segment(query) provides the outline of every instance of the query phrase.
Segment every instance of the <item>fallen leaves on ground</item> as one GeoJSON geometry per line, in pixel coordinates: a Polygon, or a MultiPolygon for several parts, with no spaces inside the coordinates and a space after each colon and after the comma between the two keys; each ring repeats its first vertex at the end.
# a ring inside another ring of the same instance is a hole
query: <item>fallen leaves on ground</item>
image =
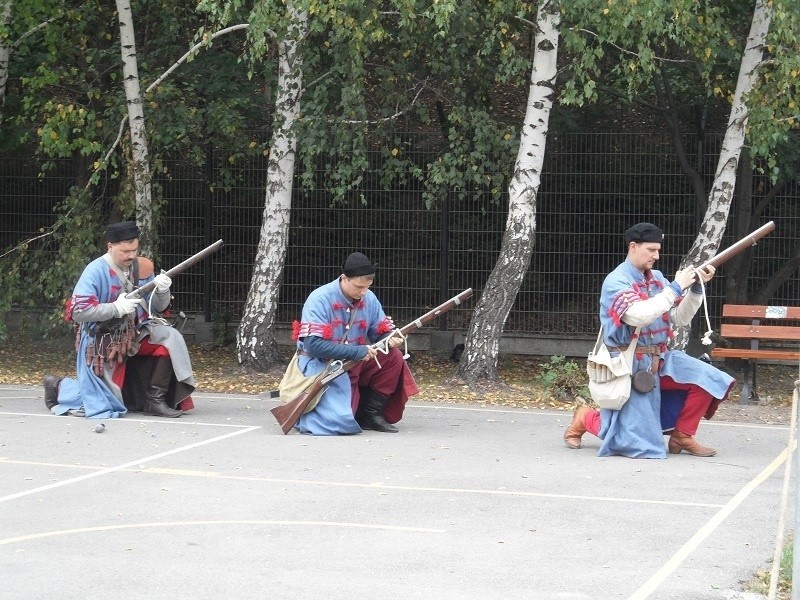
{"type": "MultiPolygon", "coordinates": [[[[508,407],[571,410],[581,400],[574,398],[557,398],[537,380],[537,374],[548,368],[549,357],[514,355],[501,355],[498,362],[499,381],[482,381],[472,387],[457,378],[457,363],[430,353],[415,353],[408,361],[421,393],[413,400],[449,403],[466,403],[508,407]]],[[[220,347],[193,345],[189,347],[198,391],[203,392],[258,394],[277,389],[286,363],[273,366],[266,373],[238,365],[234,346],[220,347]]],[[[75,352],[71,340],[44,340],[39,343],[26,342],[0,345],[0,384],[17,384],[40,385],[45,374],[72,376],[75,371],[75,352]]],[[[720,407],[719,419],[771,423],[788,422],[794,386],[798,378],[797,366],[758,365],[758,389],[762,402],[757,405],[739,405],[738,384],[728,401],[720,407]]]]}

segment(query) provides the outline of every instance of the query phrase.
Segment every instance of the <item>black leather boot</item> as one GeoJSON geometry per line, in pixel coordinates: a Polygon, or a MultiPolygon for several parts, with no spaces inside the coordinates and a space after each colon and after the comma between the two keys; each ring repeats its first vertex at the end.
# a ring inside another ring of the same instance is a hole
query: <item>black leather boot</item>
{"type": "Polygon", "coordinates": [[[143,413],[155,416],[166,417],[180,417],[184,412],[174,409],[168,406],[166,401],[173,372],[171,360],[164,358],[157,358],[153,367],[150,385],[147,392],[147,397],[144,403],[143,413]]]}
{"type": "Polygon", "coordinates": [[[362,397],[357,414],[357,420],[362,429],[394,433],[399,430],[391,424],[387,422],[383,414],[383,410],[388,402],[389,398],[370,390],[362,397]]]}
{"type": "Polygon", "coordinates": [[[50,375],[46,375],[43,380],[44,390],[44,399],[46,407],[50,410],[51,409],[58,404],[58,395],[60,383],[64,378],[50,375]]]}

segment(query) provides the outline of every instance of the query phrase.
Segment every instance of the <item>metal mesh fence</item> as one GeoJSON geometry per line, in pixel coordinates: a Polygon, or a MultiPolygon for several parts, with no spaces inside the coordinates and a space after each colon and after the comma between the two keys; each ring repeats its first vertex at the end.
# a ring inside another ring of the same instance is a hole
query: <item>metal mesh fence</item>
{"type": "MultiPolygon", "coordinates": [[[[697,218],[693,191],[676,158],[669,139],[652,133],[550,135],[537,206],[535,251],[505,328],[505,332],[594,337],[598,296],[603,277],[623,259],[622,231],[632,224],[644,220],[656,222],[667,234],[658,267],[670,277],[695,239],[697,218]]],[[[374,289],[396,321],[403,322],[470,286],[479,294],[496,262],[506,224],[506,199],[497,206],[478,199],[480,190],[443,199],[432,210],[425,206],[421,184],[404,180],[385,190],[381,167],[382,153],[376,149],[357,195],[367,198],[367,206],[356,199],[335,206],[327,189],[295,186],[287,258],[277,320],[283,325],[299,317],[303,300],[313,288],[336,277],[348,252],[362,250],[380,265],[374,289]]],[[[265,204],[266,158],[248,158],[230,166],[225,150],[215,150],[202,168],[177,160],[165,160],[166,173],[158,182],[165,201],[159,246],[163,265],[172,266],[216,239],[224,239],[225,246],[209,260],[185,273],[174,287],[178,307],[187,312],[205,312],[208,319],[237,321],[247,297],[265,204]],[[226,165],[227,186],[219,185],[219,165],[226,165]]],[[[1,202],[0,246],[7,247],[51,224],[53,204],[61,201],[72,182],[67,161],[45,177],[39,178],[32,160],[0,157],[1,202]]],[[[779,228],[754,248],[750,290],[756,290],[793,256],[800,227],[797,182],[774,200],[759,224],[774,219],[779,228]]],[[[713,175],[720,138],[707,139],[702,147],[687,137],[687,156],[705,175],[708,186],[713,175]]],[[[800,279],[796,272],[769,301],[776,305],[796,305],[800,299],[800,279]]],[[[712,317],[718,315],[724,289],[724,268],[709,290],[712,317]]],[[[468,307],[447,314],[449,329],[465,328],[472,313],[468,307]]],[[[423,167],[436,159],[435,152],[420,152],[414,160],[423,167]]],[[[723,247],[734,241],[728,232],[723,247]]],[[[755,188],[766,184],[756,177],[755,188]]],[[[328,167],[320,163],[318,176],[328,167]]]]}

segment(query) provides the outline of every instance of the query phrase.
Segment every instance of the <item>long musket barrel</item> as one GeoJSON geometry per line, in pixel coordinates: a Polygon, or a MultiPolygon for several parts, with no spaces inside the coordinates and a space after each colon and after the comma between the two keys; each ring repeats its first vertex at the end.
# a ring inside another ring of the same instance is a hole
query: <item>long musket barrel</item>
{"type": "MultiPolygon", "coordinates": [[[[218,250],[223,244],[223,240],[220,239],[167,271],[166,274],[171,278],[179,274],[218,250]]],[[[155,287],[154,280],[132,291],[128,296],[134,298],[140,298],[152,291],[155,287]]]]}
{"type": "MultiPolygon", "coordinates": [[[[285,404],[279,405],[271,410],[285,435],[289,432],[303,413],[311,400],[335,378],[356,366],[361,360],[350,360],[331,370],[326,369],[299,395],[285,404]]],[[[423,326],[430,321],[461,304],[472,296],[473,292],[472,288],[468,288],[441,305],[430,311],[398,330],[403,336],[423,326]]],[[[386,337],[372,346],[374,347],[385,347],[390,336],[386,337]]]]}
{"type": "Polygon", "coordinates": [[[723,264],[741,252],[752,246],[756,245],[757,242],[775,229],[775,223],[770,221],[716,255],[698,267],[698,269],[702,269],[710,265],[716,268],[723,264]]]}

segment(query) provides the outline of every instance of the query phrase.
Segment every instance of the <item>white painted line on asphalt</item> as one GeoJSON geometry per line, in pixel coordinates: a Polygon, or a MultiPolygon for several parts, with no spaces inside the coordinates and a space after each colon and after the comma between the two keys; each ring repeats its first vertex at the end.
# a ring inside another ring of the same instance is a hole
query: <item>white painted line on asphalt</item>
{"type": "Polygon", "coordinates": [[[42,492],[57,488],[118,471],[124,470],[145,463],[189,450],[259,429],[259,426],[244,427],[236,431],[198,442],[146,457],[140,458],[114,467],[106,468],[79,476],[74,478],[5,496],[0,497],[0,503],[42,492]]]}
{"type": "Polygon", "coordinates": [[[209,422],[204,422],[191,420],[185,415],[176,419],[172,419],[166,420],[162,418],[150,419],[137,418],[129,416],[111,419],[86,419],[82,417],[57,416],[50,414],[11,412],[0,411],[0,416],[8,415],[13,416],[44,418],[49,418],[54,417],[65,420],[71,423],[78,423],[82,421],[90,424],[99,423],[144,423],[163,426],[184,426],[191,425],[195,426],[224,427],[235,428],[240,429],[244,427],[261,427],[254,425],[209,422]]]}
{"type": "Polygon", "coordinates": [[[5,545],[45,538],[76,534],[131,529],[195,526],[228,525],[257,525],[280,526],[307,526],[330,527],[423,533],[446,533],[445,529],[438,529],[402,526],[344,522],[316,521],[249,520],[225,520],[215,521],[207,520],[205,521],[180,521],[149,523],[112,525],[50,531],[4,539],[0,539],[0,545],[5,545]]]}
{"type": "Polygon", "coordinates": [[[794,449],[796,442],[792,448],[786,448],[760,473],[748,483],[717,513],[668,560],[650,579],[628,598],[628,600],[644,600],[660,586],[668,576],[672,574],[690,554],[700,546],[750,494],[777,470],[784,462],[794,449]]]}
{"type": "MultiPolygon", "coordinates": [[[[273,478],[239,475],[228,475],[214,471],[203,471],[155,467],[143,468],[130,468],[120,467],[115,469],[129,472],[190,477],[201,477],[224,480],[247,481],[282,484],[371,489],[379,489],[386,491],[432,492],[441,493],[546,498],[583,501],[638,504],[720,509],[724,506],[718,503],[709,503],[628,498],[561,494],[538,492],[518,491],[503,489],[457,488],[393,485],[381,482],[361,483],[314,480],[273,478]]],[[[0,463],[39,466],[88,469],[93,468],[108,471],[104,468],[85,465],[42,463],[30,461],[18,461],[0,457],[0,463]]]]}

